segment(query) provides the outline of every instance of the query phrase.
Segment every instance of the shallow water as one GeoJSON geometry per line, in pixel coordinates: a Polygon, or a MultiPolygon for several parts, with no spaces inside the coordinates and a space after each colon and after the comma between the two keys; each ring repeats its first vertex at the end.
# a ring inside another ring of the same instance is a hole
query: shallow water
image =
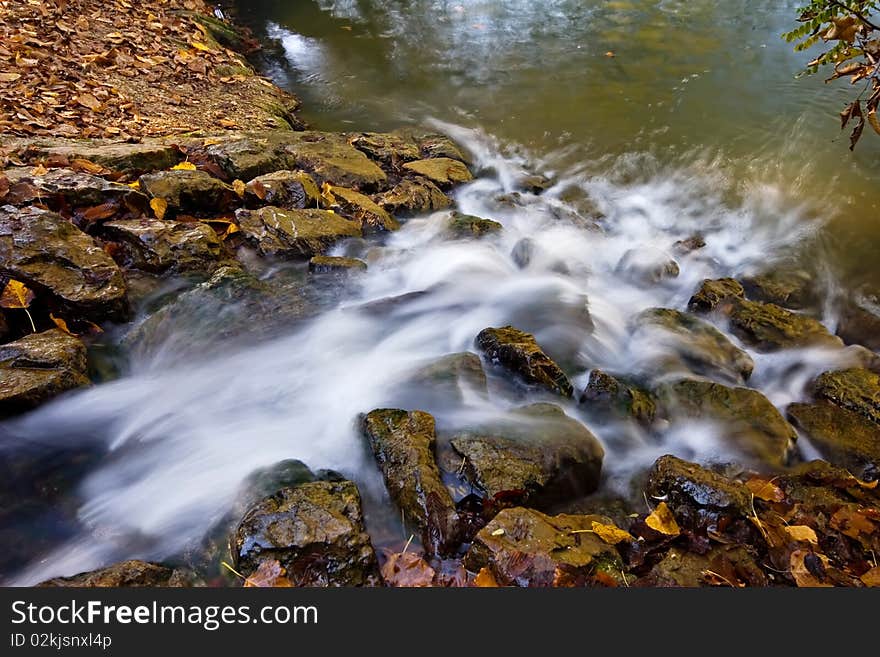
{"type": "MultiPolygon", "coordinates": [[[[582,390],[592,368],[637,374],[656,382],[671,372],[655,370],[656,341],[631,339],[630,322],[643,309],[659,306],[682,309],[702,278],[753,273],[774,260],[796,257],[811,265],[828,294],[878,267],[847,248],[848,218],[830,211],[841,194],[873,208],[871,135],[853,161],[833,129],[834,91],[790,79],[799,61],[774,40],[790,10],[785,2],[424,2],[248,3],[247,17],[281,40],[283,47],[267,65],[305,99],[310,119],[321,128],[390,128],[408,120],[427,124],[465,144],[482,176],[456,193],[460,210],[502,222],[502,234],[478,241],[453,241],[442,235],[446,212],[410,220],[383,243],[339,247],[369,260],[371,269],[316,318],[271,337],[240,336],[219,350],[192,340],[187,316],[163,344],[136,352],[124,377],[66,397],[2,426],[4,457],[27,450],[56,454],[79,450],[87,454],[58,497],[57,510],[24,513],[16,525],[4,528],[5,542],[33,541],[0,575],[7,583],[26,584],[128,558],[162,559],[186,551],[225,513],[248,473],[283,459],[299,458],[313,468],[337,469],[357,481],[366,499],[376,543],[389,542],[395,528],[379,476],[356,428],[358,413],[396,404],[433,411],[443,433],[498,416],[541,395],[525,395],[492,377],[488,399],[465,388],[459,400],[439,400],[400,386],[412,372],[444,354],[470,350],[480,329],[512,323],[532,333],[582,390]],[[636,254],[670,253],[675,242],[701,232],[708,246],[678,259],[680,276],[651,285],[623,274],[620,263],[636,254]],[[524,171],[550,175],[555,182],[545,193],[506,197],[524,171]],[[363,309],[366,303],[414,292],[381,314],[363,309]],[[517,264],[513,248],[526,237],[532,242],[532,258],[525,268],[517,264]],[[846,174],[818,186],[824,166],[842,159],[846,174]]],[[[606,447],[603,493],[627,495],[630,479],[665,452],[697,460],[742,461],[743,457],[713,425],[677,422],[650,436],[635,428],[601,424],[576,404],[557,400],[568,414],[589,426],[606,447]]],[[[851,353],[838,349],[809,349],[770,354],[750,353],[757,364],[751,383],[781,408],[804,395],[803,387],[818,372],[852,363],[851,353]]],[[[830,304],[823,318],[833,330],[835,318],[830,304]]],[[[866,227],[862,243],[875,238],[866,227]]]]}

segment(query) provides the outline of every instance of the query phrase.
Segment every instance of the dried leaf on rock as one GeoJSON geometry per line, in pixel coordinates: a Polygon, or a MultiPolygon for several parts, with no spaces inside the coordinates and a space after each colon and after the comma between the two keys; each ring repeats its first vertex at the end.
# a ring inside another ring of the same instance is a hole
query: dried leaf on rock
{"type": "Polygon", "coordinates": [[[868,587],[876,588],[880,588],[880,567],[875,567],[863,574],[860,578],[863,583],[868,587]]]}
{"type": "Polygon", "coordinates": [[[785,498],[784,492],[776,485],[769,481],[755,477],[745,482],[746,486],[755,498],[771,502],[782,502],[785,498]]]}
{"type": "Polygon", "coordinates": [[[157,197],[150,200],[150,206],[154,213],[157,219],[162,220],[167,212],[168,204],[166,200],[162,198],[157,197]]]}
{"type": "Polygon", "coordinates": [[[421,557],[414,553],[393,553],[389,555],[381,570],[382,577],[387,584],[394,587],[432,587],[435,571],[421,557]]]}
{"type": "Polygon", "coordinates": [[[65,320],[50,313],[50,319],[56,326],[58,328],[65,333],[72,336],[77,337],[77,334],[70,330],[65,320]]]}
{"type": "Polygon", "coordinates": [[[261,562],[256,571],[246,578],[244,583],[244,587],[293,587],[292,582],[285,576],[286,572],[278,560],[265,560],[261,562]]]}
{"type": "Polygon", "coordinates": [[[235,192],[240,198],[244,198],[246,188],[246,184],[240,179],[237,179],[232,182],[232,187],[235,192]]]}
{"type": "Polygon", "coordinates": [[[197,169],[196,165],[191,162],[187,161],[183,161],[171,167],[171,170],[180,170],[193,171],[197,169]]]}
{"type": "Polygon", "coordinates": [[[809,550],[794,550],[790,556],[790,572],[798,587],[830,587],[834,585],[824,582],[824,571],[828,561],[827,556],[815,553],[809,550]]]}
{"type": "Polygon", "coordinates": [[[0,307],[11,309],[27,309],[35,297],[34,292],[19,281],[10,278],[0,295],[0,307]]]}
{"type": "Polygon", "coordinates": [[[609,544],[614,545],[624,541],[629,541],[634,540],[632,535],[628,532],[614,525],[604,524],[594,521],[592,523],[592,531],[597,535],[605,542],[609,544]]]}
{"type": "Polygon", "coordinates": [[[815,530],[805,525],[798,525],[794,526],[785,526],[784,530],[793,540],[801,542],[808,542],[818,546],[818,539],[815,530]]]}
{"type": "Polygon", "coordinates": [[[681,531],[672,513],[665,502],[661,502],[654,511],[645,519],[645,523],[652,529],[662,534],[673,536],[679,535],[681,531]]]}
{"type": "Polygon", "coordinates": [[[474,579],[474,584],[476,587],[487,588],[492,588],[500,586],[491,571],[486,567],[482,567],[474,579]]]}
{"type": "Polygon", "coordinates": [[[830,523],[833,528],[850,537],[856,539],[861,535],[869,535],[873,534],[877,527],[867,516],[861,509],[855,509],[851,507],[841,507],[832,515],[830,523]]]}

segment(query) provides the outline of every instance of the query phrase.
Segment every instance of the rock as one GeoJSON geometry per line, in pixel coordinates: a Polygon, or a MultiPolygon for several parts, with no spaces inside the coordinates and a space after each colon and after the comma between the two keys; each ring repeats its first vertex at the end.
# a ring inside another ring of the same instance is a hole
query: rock
{"type": "Polygon", "coordinates": [[[514,183],[517,188],[523,191],[538,195],[553,186],[553,182],[551,179],[539,174],[530,174],[519,177],[514,183]]]}
{"type": "Polygon", "coordinates": [[[367,196],[358,192],[341,187],[333,186],[331,192],[335,198],[340,213],[358,222],[364,234],[397,230],[401,225],[382,208],[367,196]]]}
{"type": "Polygon", "coordinates": [[[482,397],[488,396],[487,380],[480,357],[470,352],[448,354],[414,372],[403,385],[408,394],[417,396],[422,395],[436,397],[444,401],[452,400],[460,402],[472,393],[482,397]]]}
{"type": "Polygon", "coordinates": [[[701,249],[707,245],[705,239],[702,235],[696,234],[687,238],[676,241],[673,245],[673,252],[678,255],[685,255],[701,249]]]}
{"type": "Polygon", "coordinates": [[[43,291],[50,293],[71,310],[98,322],[124,318],[127,312],[126,289],[122,274],[117,265],[94,240],[57,214],[33,207],[17,210],[8,205],[0,208],[0,273],[25,283],[39,294],[43,291]]]}
{"type": "Polygon", "coordinates": [[[347,274],[359,271],[366,271],[368,267],[366,263],[359,259],[343,257],[319,256],[314,256],[309,260],[308,267],[309,272],[315,274],[347,274]]]}
{"type": "Polygon", "coordinates": [[[65,391],[90,384],[87,374],[86,347],[80,340],[57,329],[32,334],[13,342],[0,346],[0,417],[15,414],[29,410],[65,391]]]}
{"type": "Polygon", "coordinates": [[[565,374],[553,360],[544,353],[531,334],[519,330],[511,326],[497,328],[487,328],[480,332],[475,341],[476,346],[492,363],[500,366],[515,375],[527,385],[542,388],[569,398],[573,395],[573,387],[565,374]]]}
{"type": "Polygon", "coordinates": [[[616,550],[591,532],[593,522],[607,524],[608,520],[601,516],[579,515],[566,515],[548,516],[535,510],[517,507],[503,510],[477,534],[466,556],[466,567],[475,572],[485,567],[489,569],[500,585],[507,586],[534,587],[550,587],[561,577],[586,579],[596,571],[603,571],[609,567],[616,568],[620,565],[620,558],[616,550]]]}
{"type": "Polygon", "coordinates": [[[810,404],[795,403],[788,406],[787,413],[792,423],[807,435],[812,445],[831,463],[845,468],[865,479],[875,479],[880,477],[880,427],[857,413],[826,401],[810,404]]]}
{"type": "Polygon", "coordinates": [[[536,404],[517,409],[499,419],[456,435],[451,441],[453,448],[464,459],[462,471],[469,482],[478,487],[490,498],[504,492],[516,494],[516,504],[540,507],[594,492],[599,483],[604,451],[596,437],[581,423],[567,416],[560,407],[550,404],[536,404]]]}
{"type": "Polygon", "coordinates": [[[375,198],[376,203],[387,212],[396,216],[409,216],[423,214],[448,208],[452,205],[451,199],[432,182],[424,178],[417,177],[412,179],[404,179],[391,189],[379,195],[375,198]]]}
{"type": "Polygon", "coordinates": [[[371,191],[385,185],[388,177],[381,168],[369,159],[359,150],[350,144],[344,134],[310,131],[286,133],[281,142],[280,151],[290,168],[303,169],[312,173],[314,178],[320,183],[327,182],[331,184],[359,190],[371,191]]]}
{"type": "Polygon", "coordinates": [[[865,286],[856,291],[852,298],[844,302],[840,314],[837,335],[843,339],[847,344],[860,344],[875,351],[880,351],[880,291],[865,286]]]}
{"type": "Polygon", "coordinates": [[[281,170],[255,177],[246,184],[246,198],[250,205],[269,205],[286,209],[319,208],[322,201],[319,188],[313,179],[308,174],[298,171],[281,170]]]}
{"type": "Polygon", "coordinates": [[[161,198],[168,203],[168,213],[165,218],[172,218],[175,214],[186,213],[212,213],[221,212],[227,208],[235,196],[231,188],[223,182],[203,171],[193,170],[171,170],[144,174],[139,179],[140,187],[152,198],[161,198]]]}
{"type": "Polygon", "coordinates": [[[660,562],[654,565],[650,572],[633,583],[634,587],[682,587],[693,588],[707,586],[717,586],[718,571],[735,574],[738,585],[745,583],[754,586],[762,587],[768,584],[767,578],[755,559],[746,547],[741,545],[723,545],[714,547],[705,554],[687,552],[677,547],[671,548],[660,562]]]}
{"type": "Polygon", "coordinates": [[[349,237],[361,237],[361,229],[357,222],[346,219],[331,211],[325,210],[285,210],[271,206],[254,210],[239,209],[235,215],[242,233],[247,240],[256,246],[261,255],[283,257],[300,257],[309,258],[323,253],[338,242],[349,237]]]}
{"type": "Polygon", "coordinates": [[[623,378],[612,375],[598,369],[591,371],[589,381],[580,398],[579,402],[587,406],[589,410],[601,416],[635,420],[645,424],[652,424],[655,418],[657,411],[655,400],[647,390],[623,378]]]}
{"type": "Polygon", "coordinates": [[[0,344],[6,342],[8,337],[10,333],[10,327],[3,310],[0,310],[0,344]]]}
{"type": "Polygon", "coordinates": [[[459,161],[445,157],[438,157],[433,159],[419,160],[404,164],[403,169],[424,177],[442,187],[449,187],[456,184],[471,181],[473,177],[466,165],[459,161]]]}
{"type": "Polygon", "coordinates": [[[34,174],[34,168],[23,167],[2,172],[8,179],[11,186],[8,194],[3,201],[17,206],[37,202],[51,205],[54,209],[62,208],[66,209],[100,205],[106,202],[115,201],[126,204],[132,209],[143,209],[147,207],[147,199],[143,194],[125,185],[109,182],[100,177],[63,168],[52,168],[40,174],[34,174]]]}
{"type": "Polygon", "coordinates": [[[751,493],[744,484],[734,481],[694,463],[669,455],[658,458],[651,469],[646,487],[647,494],[657,499],[664,499],[676,518],[684,518],[696,515],[698,509],[703,509],[713,513],[723,513],[744,516],[750,515],[751,501],[751,493]]]}
{"type": "Polygon", "coordinates": [[[845,370],[825,372],[819,376],[813,385],[814,395],[818,398],[827,400],[843,408],[858,414],[876,424],[880,426],[880,375],[865,369],[855,368],[845,370]]]}
{"type": "Polygon", "coordinates": [[[442,482],[434,457],[435,439],[434,417],[424,412],[389,409],[377,409],[366,415],[363,421],[363,429],[373,451],[391,497],[403,512],[405,518],[417,525],[422,536],[423,548],[430,554],[449,554],[456,548],[459,540],[458,516],[450,494],[442,482]]]}
{"type": "Polygon", "coordinates": [[[842,347],[841,339],[831,334],[823,324],[811,317],[792,312],[774,304],[750,301],[742,299],[733,299],[728,310],[731,330],[744,341],[764,351],[814,346],[842,347]]]}
{"type": "Polygon", "coordinates": [[[503,228],[502,224],[495,221],[461,213],[454,211],[447,229],[448,233],[455,238],[479,238],[488,235],[500,232],[503,228]]]}
{"type": "Polygon", "coordinates": [[[673,258],[659,249],[645,248],[629,249],[625,252],[616,267],[616,271],[630,280],[638,283],[648,285],[655,284],[667,279],[678,277],[680,271],[679,266],[673,258]]]}
{"type": "Polygon", "coordinates": [[[405,162],[417,160],[422,157],[420,146],[412,136],[401,131],[389,133],[356,133],[349,136],[349,142],[352,146],[366,154],[370,159],[379,161],[388,166],[397,166],[405,162]]]}
{"type": "Polygon", "coordinates": [[[469,161],[458,145],[444,135],[432,134],[427,134],[415,137],[419,144],[422,154],[426,158],[447,158],[464,162],[469,161]]]}
{"type": "Polygon", "coordinates": [[[745,298],[745,292],[741,284],[732,278],[725,278],[716,280],[708,279],[704,280],[699,290],[689,300],[688,309],[693,312],[707,313],[713,311],[721,303],[733,298],[745,298]]]}
{"type": "Polygon", "coordinates": [[[224,138],[217,144],[213,144],[205,148],[206,155],[215,162],[230,179],[250,180],[258,176],[280,170],[290,169],[286,158],[279,150],[279,143],[284,137],[282,132],[270,132],[266,133],[235,138],[224,138]]]}
{"type": "Polygon", "coordinates": [[[514,246],[511,252],[511,258],[516,265],[521,269],[527,268],[534,258],[538,247],[535,241],[531,238],[526,237],[519,240],[514,246]]]}
{"type": "Polygon", "coordinates": [[[88,141],[55,139],[29,144],[26,155],[31,158],[43,158],[53,156],[64,156],[71,162],[76,159],[86,160],[117,172],[132,175],[139,175],[144,172],[170,168],[182,159],[182,154],[174,146],[157,141],[145,140],[141,143],[116,143],[101,141],[88,141]]]}
{"type": "Polygon", "coordinates": [[[162,273],[171,270],[179,272],[199,272],[209,274],[219,266],[223,250],[223,246],[213,229],[205,223],[168,221],[145,217],[140,219],[114,221],[103,224],[101,233],[111,240],[124,245],[127,258],[133,267],[147,272],[162,273]]]}
{"type": "Polygon", "coordinates": [[[202,585],[193,573],[182,569],[176,569],[158,564],[135,560],[128,560],[104,568],[67,577],[58,577],[39,583],[37,587],[110,587],[114,588],[149,587],[189,587],[202,585]]]}
{"type": "Polygon", "coordinates": [[[784,268],[775,268],[763,273],[743,279],[742,283],[748,297],[754,300],[772,303],[790,309],[802,309],[815,306],[819,302],[814,277],[808,272],[800,269],[784,268]]]}
{"type": "Polygon", "coordinates": [[[354,483],[344,481],[316,481],[282,489],[258,502],[243,517],[232,538],[231,548],[236,566],[245,576],[252,574],[263,560],[278,560],[295,586],[357,586],[378,584],[377,561],[364,525],[359,492],[354,483]]]}
{"type": "Polygon", "coordinates": [[[651,352],[663,352],[661,359],[668,368],[668,360],[679,361],[696,374],[719,377],[738,384],[749,379],[754,368],[754,362],[748,354],[734,345],[726,336],[709,323],[691,314],[664,308],[652,308],[641,313],[634,321],[635,327],[631,340],[637,343],[644,342],[651,352]]]}
{"type": "Polygon", "coordinates": [[[672,383],[662,384],[656,392],[665,409],[672,415],[698,419],[702,421],[718,423],[723,426],[723,438],[734,443],[747,456],[775,466],[785,465],[797,436],[796,432],[764,395],[755,390],[739,387],[729,387],[716,383],[702,380],[685,379],[672,383]]]}

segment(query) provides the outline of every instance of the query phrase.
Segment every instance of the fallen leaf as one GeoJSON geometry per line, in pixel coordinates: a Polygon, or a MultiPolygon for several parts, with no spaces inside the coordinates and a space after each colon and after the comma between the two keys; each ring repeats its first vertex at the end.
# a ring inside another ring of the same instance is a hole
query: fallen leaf
{"type": "Polygon", "coordinates": [[[77,158],[70,162],[70,167],[77,171],[88,173],[94,175],[105,175],[112,172],[101,165],[85,159],[77,158]]]}
{"type": "Polygon", "coordinates": [[[612,545],[625,541],[629,541],[634,540],[632,535],[628,532],[614,525],[603,524],[593,521],[592,524],[592,531],[597,535],[605,542],[612,545]]]}
{"type": "Polygon", "coordinates": [[[661,502],[654,511],[645,519],[645,523],[652,529],[665,535],[676,536],[680,534],[680,529],[672,513],[669,509],[665,502],[661,502]]]}
{"type": "Polygon", "coordinates": [[[256,571],[246,578],[243,587],[292,587],[293,585],[289,579],[285,576],[286,571],[277,560],[264,560],[260,564],[256,571]]]}
{"type": "Polygon", "coordinates": [[[150,206],[154,213],[157,219],[162,220],[166,214],[168,206],[167,201],[162,198],[157,197],[150,200],[150,206]]]}
{"type": "Polygon", "coordinates": [[[35,297],[35,293],[18,280],[10,279],[0,295],[0,307],[11,309],[27,309],[35,297]]]}
{"type": "Polygon", "coordinates": [[[57,317],[50,313],[49,317],[54,324],[62,331],[67,334],[76,337],[78,336],[70,330],[65,320],[61,318],[57,317]]]}
{"type": "Polygon", "coordinates": [[[868,535],[873,534],[876,529],[876,525],[864,514],[858,509],[853,509],[849,507],[841,507],[832,516],[830,521],[831,527],[852,538],[857,539],[861,534],[868,535]]]}
{"type": "Polygon", "coordinates": [[[863,574],[860,578],[863,583],[868,587],[875,587],[880,588],[880,567],[875,566],[874,568],[863,574]]]}
{"type": "Polygon", "coordinates": [[[118,210],[118,204],[112,200],[103,204],[89,208],[83,212],[83,218],[89,223],[106,219],[114,215],[118,210]]]}
{"type": "Polygon", "coordinates": [[[246,188],[246,184],[240,179],[237,179],[232,182],[232,187],[235,192],[240,198],[244,198],[246,188]]]}
{"type": "Polygon", "coordinates": [[[4,174],[0,173],[0,199],[4,198],[8,194],[10,187],[10,183],[8,179],[4,174]]]}
{"type": "Polygon", "coordinates": [[[387,560],[382,566],[381,573],[386,584],[395,587],[432,587],[435,571],[418,554],[402,552],[390,554],[387,560]]]}
{"type": "Polygon", "coordinates": [[[196,49],[205,52],[211,52],[214,50],[207,45],[201,42],[195,41],[191,41],[191,45],[196,49]]]}
{"type": "Polygon", "coordinates": [[[196,165],[191,162],[187,161],[183,161],[171,167],[171,170],[180,170],[193,171],[197,169],[196,165]]]}
{"type": "Polygon", "coordinates": [[[753,478],[745,482],[745,485],[756,498],[766,501],[775,502],[782,502],[785,498],[784,492],[777,486],[771,482],[758,478],[753,478]]]}
{"type": "Polygon", "coordinates": [[[260,181],[256,180],[251,182],[249,186],[251,190],[260,200],[264,200],[268,192],[268,191],[264,185],[260,181]]]}
{"type": "Polygon", "coordinates": [[[94,95],[87,93],[79,95],[76,101],[81,105],[96,112],[101,110],[102,106],[101,104],[94,95]]]}
{"type": "Polygon", "coordinates": [[[605,54],[606,57],[611,58],[612,58],[616,57],[616,54],[612,51],[607,51],[605,54]]]}
{"type": "Polygon", "coordinates": [[[505,530],[503,528],[499,528],[491,532],[492,537],[493,536],[501,536],[505,534],[505,530]]]}
{"type": "MultiPolygon", "coordinates": [[[[830,587],[834,585],[824,582],[808,568],[808,563],[813,562],[817,564],[819,568],[823,570],[829,560],[824,555],[818,554],[808,550],[796,550],[791,553],[790,560],[790,571],[798,587],[830,587]]],[[[816,570],[815,565],[811,570],[816,570]]]]}
{"type": "Polygon", "coordinates": [[[40,176],[44,175],[48,173],[48,169],[41,164],[36,164],[38,165],[34,166],[31,173],[35,176],[40,176]]]}
{"type": "Polygon", "coordinates": [[[21,78],[21,74],[17,73],[0,73],[0,82],[11,83],[9,82],[14,82],[21,78]]]}
{"type": "Polygon", "coordinates": [[[322,184],[321,191],[321,197],[326,201],[328,205],[332,205],[336,204],[336,198],[332,192],[333,186],[326,182],[322,184]]]}
{"type": "Polygon", "coordinates": [[[785,526],[784,531],[794,540],[808,542],[815,545],[818,545],[818,538],[814,530],[808,526],[804,525],[798,525],[796,526],[785,526]]]}
{"type": "Polygon", "coordinates": [[[483,567],[477,574],[474,580],[474,586],[482,588],[492,588],[500,586],[491,571],[487,567],[483,567]]]}

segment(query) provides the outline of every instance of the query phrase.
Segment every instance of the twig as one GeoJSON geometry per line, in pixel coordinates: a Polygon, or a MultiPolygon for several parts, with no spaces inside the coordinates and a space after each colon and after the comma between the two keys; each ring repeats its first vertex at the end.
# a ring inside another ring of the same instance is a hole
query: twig
{"type": "Polygon", "coordinates": [[[621,568],[620,571],[620,572],[623,579],[624,583],[627,588],[629,588],[629,586],[625,573],[621,568]]]}
{"type": "Polygon", "coordinates": [[[411,534],[404,547],[401,554],[407,553],[406,552],[412,541],[414,537],[414,534],[411,534]]]}
{"type": "Polygon", "coordinates": [[[703,571],[703,575],[711,575],[719,578],[725,582],[728,585],[733,588],[738,588],[734,584],[730,582],[727,578],[720,574],[714,571],[706,569],[708,570],[703,571]]]}
{"type": "Polygon", "coordinates": [[[32,327],[33,333],[37,333],[33,319],[28,309],[27,308],[23,308],[23,309],[27,315],[29,320],[32,327]]]}

